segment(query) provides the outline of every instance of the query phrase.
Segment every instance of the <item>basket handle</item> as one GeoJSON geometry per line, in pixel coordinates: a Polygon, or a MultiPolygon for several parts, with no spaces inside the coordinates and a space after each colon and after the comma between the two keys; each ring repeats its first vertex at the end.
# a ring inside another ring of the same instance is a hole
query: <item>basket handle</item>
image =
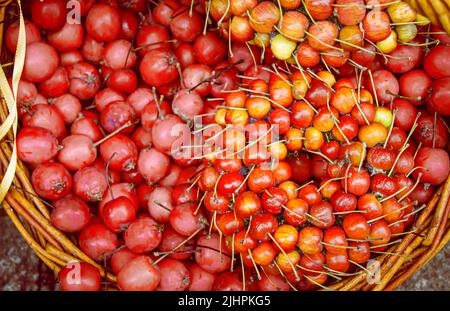
{"type": "MultiPolygon", "coordinates": [[[[3,68],[0,65],[0,90],[7,104],[9,114],[2,124],[0,126],[0,140],[2,140],[9,131],[12,130],[14,142],[10,162],[4,175],[0,185],[0,203],[2,202],[8,192],[13,180],[17,165],[17,155],[16,138],[18,122],[17,115],[17,95],[19,82],[21,77],[24,65],[26,50],[26,41],[25,24],[20,0],[17,0],[19,11],[19,27],[18,42],[14,59],[14,64],[12,80],[12,90],[10,87],[3,68]]],[[[2,9],[4,15],[5,5],[0,9],[2,9]]]]}

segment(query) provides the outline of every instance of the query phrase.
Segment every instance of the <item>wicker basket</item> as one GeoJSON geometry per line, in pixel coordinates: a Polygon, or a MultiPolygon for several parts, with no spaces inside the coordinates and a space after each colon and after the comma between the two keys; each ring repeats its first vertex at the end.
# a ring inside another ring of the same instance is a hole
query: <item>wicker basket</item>
{"type": "MultiPolygon", "coordinates": [[[[84,261],[96,266],[109,284],[115,284],[117,278],[112,274],[106,272],[103,266],[91,259],[78,248],[75,237],[61,232],[51,224],[49,214],[50,209],[39,198],[35,193],[32,187],[28,170],[20,160],[10,161],[14,157],[14,126],[13,123],[4,136],[0,130],[0,179],[3,188],[0,188],[0,201],[4,197],[2,204],[4,210],[28,244],[45,264],[56,273],[70,261],[84,261]],[[8,169],[16,173],[9,178],[7,173],[8,169]]],[[[433,258],[446,244],[450,238],[450,227],[447,221],[449,217],[450,178],[449,178],[418,216],[414,226],[415,232],[404,235],[402,242],[390,247],[387,252],[373,261],[378,268],[379,277],[381,281],[373,284],[368,281],[369,270],[363,268],[358,274],[350,274],[337,283],[329,285],[326,289],[339,290],[392,290],[396,288],[433,258]]],[[[0,41],[2,41],[4,30],[11,21],[22,17],[19,0],[2,0],[0,4],[0,18],[3,22],[0,26],[0,41]]],[[[2,100],[0,106],[1,129],[6,123],[8,115],[17,116],[16,106],[14,100],[8,102],[7,93],[12,94],[9,86],[2,81],[3,70],[0,70],[0,83],[2,87],[2,100]]],[[[15,70],[15,76],[20,76],[20,61],[23,65],[23,58],[25,46],[19,42],[19,47],[15,58],[17,65],[12,67],[14,56],[9,54],[2,45],[2,67],[10,77],[15,70]]]]}
{"type": "Polygon", "coordinates": [[[433,25],[442,28],[444,34],[450,34],[450,1],[446,0],[402,0],[410,5],[415,11],[424,16],[428,18],[433,25]]]}

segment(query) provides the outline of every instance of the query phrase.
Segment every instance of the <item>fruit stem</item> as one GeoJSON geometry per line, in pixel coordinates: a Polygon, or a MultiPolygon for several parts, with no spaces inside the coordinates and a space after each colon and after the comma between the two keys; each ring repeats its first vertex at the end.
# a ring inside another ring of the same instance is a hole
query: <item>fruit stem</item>
{"type": "Polygon", "coordinates": [[[302,0],[302,3],[306,13],[310,19],[313,23],[314,24],[316,24],[317,23],[313,17],[311,15],[306,4],[305,4],[304,0],[302,0]]]}
{"type": "Polygon", "coordinates": [[[301,186],[300,186],[297,188],[295,189],[298,191],[305,187],[306,186],[314,182],[312,179],[311,181],[310,181],[306,183],[301,186]]]}
{"type": "Polygon", "coordinates": [[[175,43],[178,41],[175,39],[170,39],[172,40],[167,40],[159,41],[151,43],[140,45],[141,46],[134,48],[136,49],[132,49],[133,52],[136,52],[141,50],[150,46],[158,45],[159,44],[171,43],[175,43]]]}
{"type": "Polygon", "coordinates": [[[270,98],[262,96],[255,95],[251,95],[250,98],[260,98],[265,99],[272,103],[274,105],[288,112],[289,113],[293,113],[290,110],[283,106],[278,103],[270,98]]]}
{"type": "MultiPolygon", "coordinates": [[[[334,274],[329,272],[316,270],[310,269],[307,268],[300,265],[296,265],[299,269],[304,270],[306,271],[315,273],[320,274],[322,273],[330,276],[337,280],[342,280],[342,278],[337,276],[334,274]]],[[[316,263],[315,261],[314,263],[316,263]]]]}
{"type": "Polygon", "coordinates": [[[192,17],[193,15],[194,1],[194,0],[191,0],[190,4],[189,13],[189,17],[193,18],[192,17]]]}
{"type": "Polygon", "coordinates": [[[93,144],[94,147],[96,147],[98,146],[110,138],[114,136],[123,130],[133,125],[133,122],[129,121],[117,129],[93,144]]]}
{"type": "Polygon", "coordinates": [[[234,231],[232,235],[231,250],[231,258],[230,271],[233,272],[234,268],[234,259],[235,253],[234,248],[235,234],[234,231]]]}
{"type": "Polygon", "coordinates": [[[261,280],[261,276],[258,268],[256,262],[255,262],[250,249],[247,249],[248,252],[251,260],[254,266],[257,276],[258,280],[261,280]]]}
{"type": "Polygon", "coordinates": [[[409,187],[406,185],[404,186],[400,189],[394,193],[389,196],[386,197],[380,200],[379,202],[382,203],[397,196],[397,195],[401,193],[409,187]]]}
{"type": "Polygon", "coordinates": [[[409,191],[398,200],[398,202],[400,202],[404,199],[411,194],[418,185],[419,184],[421,179],[423,175],[422,173],[419,173],[415,184],[414,185],[409,191]]]}
{"type": "Polygon", "coordinates": [[[308,89],[310,86],[310,85],[307,78],[306,77],[304,73],[305,70],[303,68],[300,64],[297,58],[299,56],[296,54],[294,55],[293,56],[294,60],[298,68],[297,68],[301,73],[305,82],[306,82],[308,89]]]}
{"type": "Polygon", "coordinates": [[[357,107],[364,119],[368,126],[369,124],[370,126],[370,123],[367,118],[362,109],[359,102],[358,101],[355,94],[355,92],[352,88],[352,95],[354,100],[357,107]]]}
{"type": "Polygon", "coordinates": [[[243,256],[241,252],[240,254],[241,263],[242,271],[242,289],[245,293],[246,289],[246,284],[245,271],[245,267],[243,259],[243,256]]]}
{"type": "Polygon", "coordinates": [[[257,70],[257,64],[255,56],[248,42],[246,41],[245,43],[247,48],[248,48],[250,54],[253,61],[255,70],[257,70]]]}
{"type": "Polygon", "coordinates": [[[155,103],[158,113],[158,118],[162,118],[162,114],[161,110],[160,103],[158,100],[157,96],[156,89],[155,87],[152,87],[153,99],[155,103]]]}
{"type": "Polygon", "coordinates": [[[434,150],[436,141],[437,123],[437,112],[434,113],[433,128],[433,132],[432,147],[434,150]]]}
{"type": "Polygon", "coordinates": [[[211,8],[211,1],[213,0],[208,0],[206,10],[205,25],[204,23],[203,35],[205,35],[207,31],[208,21],[209,23],[209,16],[211,8]]]}
{"type": "Polygon", "coordinates": [[[343,49],[329,44],[325,42],[316,36],[305,30],[305,33],[309,36],[318,41],[322,44],[331,49],[333,49],[341,52],[342,53],[343,53],[343,49]]]}
{"type": "Polygon", "coordinates": [[[391,125],[387,136],[385,140],[385,142],[383,146],[383,148],[386,148],[388,142],[391,135],[392,131],[394,127],[394,124],[397,112],[398,112],[398,108],[397,108],[395,109],[394,109],[393,113],[393,117],[391,125]]]}
{"type": "Polygon", "coordinates": [[[402,154],[409,146],[409,144],[405,145],[404,145],[399,152],[389,172],[388,172],[387,176],[391,176],[394,171],[395,168],[399,159],[402,154]]]}
{"type": "Polygon", "coordinates": [[[268,233],[268,235],[276,245],[282,252],[286,257],[287,258],[290,265],[292,269],[294,274],[297,281],[300,281],[300,278],[297,271],[294,266],[291,259],[287,254],[285,251],[274,238],[271,233],[268,233]]]}
{"type": "Polygon", "coordinates": [[[388,243],[377,245],[370,246],[370,249],[378,248],[392,245],[402,242],[402,239],[399,239],[388,243]]]}
{"type": "Polygon", "coordinates": [[[379,106],[378,97],[375,86],[372,73],[371,69],[369,69],[368,72],[372,88],[375,99],[376,104],[377,108],[379,106]]]}
{"type": "Polygon", "coordinates": [[[334,163],[331,159],[321,152],[317,151],[313,151],[305,148],[303,150],[310,153],[318,155],[322,157],[331,164],[335,164],[334,163]]]}
{"type": "Polygon", "coordinates": [[[105,171],[107,186],[112,200],[116,199],[114,197],[114,195],[110,184],[109,167],[111,161],[117,153],[115,152],[114,151],[108,160],[105,166],[105,171]]]}
{"type": "Polygon", "coordinates": [[[253,170],[254,170],[256,166],[255,164],[253,165],[252,166],[244,179],[237,189],[236,188],[235,193],[239,193],[240,190],[245,184],[249,178],[253,170]]]}
{"type": "Polygon", "coordinates": [[[411,97],[403,96],[399,94],[396,94],[390,91],[391,90],[386,90],[386,93],[397,98],[404,99],[412,101],[419,101],[423,99],[420,97],[411,97]]]}
{"type": "Polygon", "coordinates": [[[332,4],[332,6],[337,7],[348,7],[365,8],[371,10],[376,9],[374,8],[385,6],[389,6],[393,4],[401,2],[400,0],[398,0],[394,1],[385,3],[380,3],[371,5],[357,4],[332,4]]]}
{"type": "Polygon", "coordinates": [[[197,215],[199,211],[206,196],[208,192],[206,191],[203,195],[198,204],[196,209],[193,214],[195,216],[197,215]]]}
{"type": "Polygon", "coordinates": [[[362,153],[360,162],[358,168],[358,173],[360,172],[364,161],[366,157],[366,144],[367,143],[363,142],[363,153],[362,153]]]}
{"type": "Polygon", "coordinates": [[[226,16],[227,16],[230,9],[231,4],[231,0],[227,0],[227,5],[226,9],[224,13],[221,17],[217,23],[218,26],[221,26],[222,23],[226,16]]]}
{"type": "Polygon", "coordinates": [[[303,276],[310,282],[313,283],[318,286],[325,290],[330,291],[334,291],[334,289],[327,287],[320,283],[310,277],[306,275],[303,276]]]}
{"type": "Polygon", "coordinates": [[[277,263],[275,259],[273,262],[274,264],[277,268],[280,273],[281,277],[282,275],[283,277],[288,284],[294,291],[298,291],[296,287],[291,284],[291,283],[285,275],[277,263]]]}
{"type": "Polygon", "coordinates": [[[245,91],[251,93],[259,94],[267,96],[271,95],[270,94],[265,92],[254,90],[242,87],[239,87],[237,91],[242,90],[240,91],[245,91]]]}
{"type": "MultiPolygon", "coordinates": [[[[202,224],[199,228],[182,242],[172,249],[172,252],[176,251],[178,249],[184,245],[188,242],[194,237],[201,231],[205,228],[204,224],[202,224]]],[[[153,264],[156,265],[166,257],[170,254],[164,254],[164,255],[156,260],[153,264]]]]}

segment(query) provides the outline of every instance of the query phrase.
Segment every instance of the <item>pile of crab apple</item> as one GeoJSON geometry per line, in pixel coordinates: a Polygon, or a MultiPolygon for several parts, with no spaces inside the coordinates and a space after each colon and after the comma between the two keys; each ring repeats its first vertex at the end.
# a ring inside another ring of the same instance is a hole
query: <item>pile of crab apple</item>
{"type": "MultiPolygon", "coordinates": [[[[450,173],[447,117],[450,111],[450,38],[404,2],[389,0],[260,1],[254,0],[172,0],[155,3],[144,0],[80,0],[81,24],[66,22],[67,9],[65,0],[32,0],[24,4],[27,46],[25,64],[16,100],[21,126],[17,136],[18,157],[29,167],[33,191],[51,207],[51,225],[73,238],[77,245],[93,262],[68,263],[57,275],[61,290],[101,290],[100,267],[117,276],[117,284],[106,284],[124,290],[297,290],[327,289],[330,284],[349,276],[367,272],[368,261],[386,253],[414,229],[416,217],[450,173]],[[71,271],[79,268],[79,278],[74,282],[71,271]]],[[[10,52],[15,53],[19,29],[18,20],[9,25],[4,42],[10,52]]]]}

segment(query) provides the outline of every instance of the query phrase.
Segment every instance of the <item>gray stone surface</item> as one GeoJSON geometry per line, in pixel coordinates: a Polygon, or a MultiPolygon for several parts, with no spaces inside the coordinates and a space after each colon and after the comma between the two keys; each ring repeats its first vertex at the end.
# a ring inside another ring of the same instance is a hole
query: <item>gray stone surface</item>
{"type": "Polygon", "coordinates": [[[424,267],[416,273],[407,281],[402,285],[401,290],[431,290],[450,291],[450,244],[447,244],[445,248],[434,258],[424,267]]]}
{"type": "MultiPolygon", "coordinates": [[[[17,231],[14,226],[6,216],[0,217],[0,290],[4,291],[19,290],[54,290],[54,278],[53,274],[39,259],[28,246],[17,231]]],[[[450,290],[450,244],[427,265],[404,284],[399,290],[450,290]]]]}
{"type": "Polygon", "coordinates": [[[5,291],[11,291],[24,290],[28,291],[45,290],[53,290],[54,287],[53,274],[40,260],[22,238],[7,216],[0,217],[0,290],[5,291]]]}

